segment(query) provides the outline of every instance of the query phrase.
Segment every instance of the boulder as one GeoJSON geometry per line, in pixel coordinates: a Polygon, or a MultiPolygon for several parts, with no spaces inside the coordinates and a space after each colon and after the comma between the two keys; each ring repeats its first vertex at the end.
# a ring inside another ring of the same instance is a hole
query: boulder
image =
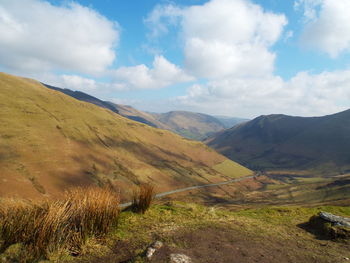
{"type": "Polygon", "coordinates": [[[332,223],[332,225],[336,226],[340,226],[349,227],[350,229],[350,218],[333,215],[333,214],[325,212],[320,212],[319,214],[320,218],[321,218],[327,221],[332,223]]]}
{"type": "Polygon", "coordinates": [[[311,217],[308,224],[314,232],[321,236],[325,238],[332,239],[337,239],[350,240],[350,219],[346,217],[337,216],[330,213],[324,212],[320,212],[319,214],[311,217]]]}

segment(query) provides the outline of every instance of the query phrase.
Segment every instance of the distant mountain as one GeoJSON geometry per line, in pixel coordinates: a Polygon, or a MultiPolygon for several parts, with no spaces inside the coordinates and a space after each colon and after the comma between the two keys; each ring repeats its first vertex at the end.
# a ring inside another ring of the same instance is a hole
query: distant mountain
{"type": "Polygon", "coordinates": [[[138,110],[130,106],[126,105],[117,104],[107,101],[103,101],[95,97],[79,91],[73,91],[69,89],[64,89],[44,84],[46,87],[63,93],[79,100],[91,103],[101,107],[109,109],[123,116],[132,120],[146,124],[153,127],[169,130],[189,139],[202,140],[213,134],[226,128],[229,128],[239,123],[246,121],[245,119],[230,117],[214,117],[206,114],[183,111],[173,111],[166,113],[150,113],[138,110]]]}
{"type": "Polygon", "coordinates": [[[249,121],[249,119],[239,118],[235,117],[221,116],[212,116],[214,117],[220,121],[224,126],[226,128],[230,128],[238,124],[249,121]]]}
{"type": "Polygon", "coordinates": [[[212,116],[204,114],[185,111],[172,111],[167,113],[159,113],[161,114],[154,113],[152,114],[156,120],[166,125],[171,130],[181,135],[182,136],[190,139],[201,140],[215,133],[224,129],[224,125],[217,119],[212,116]]]}
{"type": "Polygon", "coordinates": [[[139,122],[143,123],[156,128],[171,130],[168,126],[158,121],[153,115],[153,114],[141,111],[134,108],[128,105],[116,104],[109,102],[111,104],[117,109],[119,114],[125,117],[133,120],[139,122]]]}
{"type": "Polygon", "coordinates": [[[58,196],[69,188],[92,185],[114,187],[120,190],[123,197],[130,197],[132,187],[142,182],[153,182],[158,192],[182,187],[221,181],[250,174],[251,171],[219,154],[200,142],[190,141],[169,131],[158,129],[130,120],[99,106],[77,100],[60,92],[47,88],[37,81],[0,73],[0,182],[0,197],[7,196],[38,198],[58,196]]]}
{"type": "Polygon", "coordinates": [[[255,169],[312,169],[315,171],[325,173],[335,173],[350,172],[350,110],[335,114],[321,117],[295,117],[283,115],[271,115],[258,117],[251,121],[236,126],[230,129],[217,133],[206,141],[207,144],[215,149],[229,158],[249,167],[255,169]]]}

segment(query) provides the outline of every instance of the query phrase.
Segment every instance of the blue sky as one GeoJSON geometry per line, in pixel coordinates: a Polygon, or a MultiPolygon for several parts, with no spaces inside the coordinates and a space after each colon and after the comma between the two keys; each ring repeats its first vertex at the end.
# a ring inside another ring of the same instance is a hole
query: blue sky
{"type": "Polygon", "coordinates": [[[80,90],[106,100],[131,105],[142,110],[161,112],[173,110],[187,110],[212,114],[253,118],[261,114],[280,113],[293,115],[310,116],[329,114],[350,108],[350,2],[346,0],[205,0],[162,1],[158,0],[80,0],[72,1],[50,0],[0,0],[0,70],[9,73],[34,78],[45,83],[75,90],[80,90]]]}

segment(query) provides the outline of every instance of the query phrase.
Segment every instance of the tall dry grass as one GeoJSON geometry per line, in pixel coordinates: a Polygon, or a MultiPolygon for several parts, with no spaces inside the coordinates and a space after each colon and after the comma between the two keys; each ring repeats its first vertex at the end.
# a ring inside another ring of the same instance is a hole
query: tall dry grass
{"type": "Polygon", "coordinates": [[[36,260],[42,258],[47,258],[48,254],[60,248],[68,249],[73,254],[79,254],[81,247],[89,236],[94,236],[101,237],[108,233],[113,226],[117,223],[119,212],[119,195],[109,190],[98,188],[80,188],[67,192],[64,199],[56,201],[48,201],[37,203],[19,200],[2,200],[0,203],[0,238],[2,241],[0,252],[6,250],[11,244],[22,243],[25,248],[25,256],[30,256],[28,261],[36,260]]]}
{"type": "Polygon", "coordinates": [[[147,211],[155,197],[155,190],[153,185],[151,184],[141,184],[138,188],[133,191],[132,205],[131,206],[133,211],[134,211],[138,213],[144,213],[147,211]]]}

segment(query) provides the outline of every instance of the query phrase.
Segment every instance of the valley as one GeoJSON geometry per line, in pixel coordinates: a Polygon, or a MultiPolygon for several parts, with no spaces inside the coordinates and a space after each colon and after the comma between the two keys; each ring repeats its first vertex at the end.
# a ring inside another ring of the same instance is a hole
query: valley
{"type": "MultiPolygon", "coordinates": [[[[96,191],[111,191],[118,194],[113,213],[117,213],[118,226],[99,238],[93,235],[78,245],[77,252],[71,253],[72,248],[60,250],[43,250],[47,262],[149,262],[145,255],[148,246],[157,239],[166,245],[155,254],[150,262],[166,262],[170,253],[183,253],[190,256],[194,262],[212,262],[211,255],[216,255],[216,262],[231,262],[239,258],[240,262],[323,262],[345,262],[350,247],[347,240],[338,241],[326,238],[308,225],[308,219],[321,211],[333,212],[344,216],[350,216],[350,177],[347,158],[347,125],[348,111],[326,117],[310,118],[291,117],[280,115],[262,116],[227,129],[215,119],[206,115],[178,111],[160,114],[142,112],[128,106],[118,105],[100,100],[87,94],[45,86],[34,80],[0,73],[1,128],[0,157],[0,217],[6,218],[13,211],[20,214],[25,209],[49,206],[53,213],[60,212],[55,207],[66,194],[82,187],[94,195],[96,191]],[[153,184],[155,191],[153,204],[144,215],[132,211],[135,189],[145,184],[153,184]],[[197,140],[213,134],[204,142],[215,149],[210,148],[201,142],[187,139],[170,131],[189,134],[193,131],[197,140]],[[207,129],[209,122],[215,123],[216,128],[207,129]]],[[[15,243],[0,251],[3,262],[10,263],[25,257],[28,262],[41,262],[29,252],[32,248],[24,242],[15,243]]],[[[0,227],[0,232],[8,229],[6,224],[0,227]]]]}
{"type": "Polygon", "coordinates": [[[0,263],[350,263],[350,0],[142,0],[113,1],[87,0],[0,0],[0,263]]]}

